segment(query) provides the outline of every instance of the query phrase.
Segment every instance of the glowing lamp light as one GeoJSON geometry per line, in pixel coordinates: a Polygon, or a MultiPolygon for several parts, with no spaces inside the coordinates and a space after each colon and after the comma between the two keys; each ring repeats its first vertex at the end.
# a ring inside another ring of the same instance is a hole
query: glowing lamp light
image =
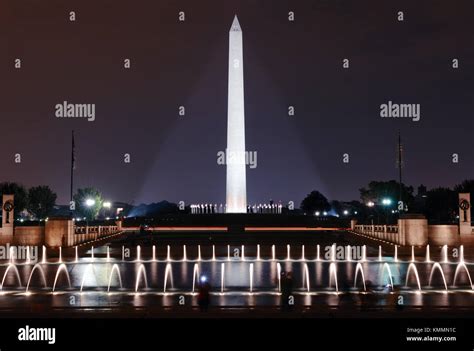
{"type": "Polygon", "coordinates": [[[348,215],[350,213],[346,210],[344,210],[343,213],[344,215],[348,215]]]}
{"type": "Polygon", "coordinates": [[[104,208],[111,208],[111,202],[107,201],[108,202],[104,202],[103,205],[104,208]]]}
{"type": "Polygon", "coordinates": [[[315,213],[316,216],[319,216],[320,214],[319,210],[318,212],[317,210],[315,213]]]}
{"type": "Polygon", "coordinates": [[[86,199],[85,203],[87,207],[91,207],[95,205],[95,203],[96,203],[94,199],[86,199]]]}
{"type": "Polygon", "coordinates": [[[207,277],[203,275],[203,276],[200,277],[200,279],[201,283],[205,283],[207,281],[207,277]]]}
{"type": "Polygon", "coordinates": [[[392,200],[388,198],[384,198],[383,200],[382,198],[382,204],[385,205],[390,205],[392,202],[392,200]]]}
{"type": "Polygon", "coordinates": [[[323,213],[324,216],[327,216],[328,213],[325,211],[323,213]]]}
{"type": "Polygon", "coordinates": [[[367,204],[368,207],[374,207],[375,205],[375,203],[371,201],[370,200],[367,204]]]}

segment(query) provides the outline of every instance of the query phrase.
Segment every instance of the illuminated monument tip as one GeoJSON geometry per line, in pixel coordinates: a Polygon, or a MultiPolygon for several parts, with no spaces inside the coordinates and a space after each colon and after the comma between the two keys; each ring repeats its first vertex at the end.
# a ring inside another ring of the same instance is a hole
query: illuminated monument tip
{"type": "Polygon", "coordinates": [[[229,34],[229,57],[228,90],[228,113],[226,161],[226,201],[228,213],[246,213],[247,209],[246,184],[246,166],[243,155],[245,155],[245,126],[244,103],[243,61],[243,50],[242,31],[237,16],[235,16],[229,34]]]}
{"type": "Polygon", "coordinates": [[[239,23],[237,15],[235,15],[234,18],[232,25],[230,29],[230,31],[241,31],[240,23],[239,23]]]}

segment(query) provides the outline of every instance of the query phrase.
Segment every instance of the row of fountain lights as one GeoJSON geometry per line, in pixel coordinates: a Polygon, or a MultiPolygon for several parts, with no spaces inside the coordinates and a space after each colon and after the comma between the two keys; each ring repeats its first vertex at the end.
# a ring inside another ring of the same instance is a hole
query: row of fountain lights
{"type": "MultiPolygon", "coordinates": [[[[169,262],[173,261],[177,262],[210,261],[217,261],[215,248],[212,244],[212,258],[209,260],[202,259],[201,250],[201,244],[197,248],[198,254],[196,259],[188,259],[187,254],[187,247],[183,244],[183,255],[181,260],[173,260],[171,257],[171,246],[167,244],[167,254],[165,262],[169,262]]],[[[272,257],[271,261],[281,260],[292,261],[322,261],[320,251],[319,243],[316,247],[316,259],[308,259],[305,255],[305,245],[301,246],[302,257],[296,260],[291,258],[291,245],[287,245],[287,257],[284,259],[276,259],[276,245],[271,246],[272,257]]],[[[245,258],[245,245],[241,245],[241,250],[239,256],[233,258],[231,254],[231,246],[227,244],[227,261],[236,260],[244,261],[248,260],[252,261],[252,258],[245,258]]],[[[352,251],[355,246],[347,245],[345,253],[346,259],[341,261],[357,261],[352,259],[352,251]]],[[[450,263],[448,259],[448,248],[446,244],[441,248],[442,263],[450,263]]],[[[15,257],[19,256],[15,252],[16,247],[11,246],[9,253],[9,263],[15,263],[15,257]]],[[[329,261],[338,261],[336,253],[336,244],[331,245],[331,253],[329,261]]],[[[464,246],[460,244],[459,253],[459,263],[464,263],[464,246]]],[[[42,249],[42,263],[47,264],[47,249],[43,244],[42,249]]],[[[426,249],[425,263],[432,263],[430,256],[430,246],[427,244],[426,249]]],[[[363,245],[361,257],[358,261],[367,262],[366,249],[366,245],[363,245]]],[[[140,245],[136,245],[136,261],[142,261],[140,245]]],[[[398,259],[398,246],[395,244],[393,262],[405,262],[398,259]]],[[[30,247],[27,245],[26,256],[26,264],[31,263],[30,247]]],[[[156,257],[156,246],[152,245],[152,261],[160,262],[156,257]]],[[[379,244],[378,249],[378,262],[383,262],[382,248],[379,244]]],[[[254,261],[265,261],[261,258],[260,251],[260,246],[258,243],[257,248],[257,255],[254,261]]],[[[110,247],[106,245],[106,262],[109,262],[111,258],[110,253],[110,247]]],[[[406,262],[416,262],[414,250],[414,246],[411,246],[411,260],[406,262]]],[[[79,263],[78,246],[75,246],[75,259],[74,263],[79,263]]],[[[59,257],[57,263],[63,263],[62,254],[62,247],[59,247],[59,257]]],[[[122,246],[122,261],[127,262],[125,259],[125,246],[122,246]]],[[[90,258],[94,261],[94,248],[92,245],[90,258]]]]}
{"type": "MultiPolygon", "coordinates": [[[[218,205],[216,204],[209,204],[194,204],[190,205],[192,215],[193,214],[205,214],[222,213],[226,213],[227,205],[223,204],[218,205]]],[[[280,204],[255,204],[252,206],[247,206],[247,213],[269,213],[278,214],[282,213],[283,206],[280,204]]]]}

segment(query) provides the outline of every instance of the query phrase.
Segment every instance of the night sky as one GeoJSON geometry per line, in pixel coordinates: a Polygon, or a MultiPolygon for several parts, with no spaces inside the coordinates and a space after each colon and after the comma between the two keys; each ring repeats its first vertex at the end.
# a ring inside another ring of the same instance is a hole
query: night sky
{"type": "Polygon", "coordinates": [[[405,180],[409,185],[452,186],[474,175],[473,113],[474,105],[474,1],[346,1],[338,0],[284,1],[87,1],[1,0],[0,5],[0,181],[18,181],[27,186],[46,184],[58,193],[58,203],[69,201],[69,180],[71,129],[76,133],[76,187],[92,186],[100,189],[106,199],[136,203],[161,201],[225,202],[225,166],[217,165],[216,153],[226,148],[228,33],[235,13],[243,29],[246,127],[247,150],[258,152],[258,167],[247,171],[248,203],[276,200],[298,202],[313,189],[321,190],[329,199],[350,200],[359,198],[358,189],[372,180],[397,179],[396,156],[398,129],[402,134],[405,157],[405,180]],[[380,105],[389,102],[421,104],[421,120],[417,123],[405,118],[380,118],[380,105]],[[64,102],[97,104],[94,123],[82,118],[55,118],[55,105],[64,102]],[[342,69],[343,58],[350,58],[350,69],[342,69]],[[185,11],[186,21],[178,22],[178,11],[185,11]],[[22,59],[22,69],[14,69],[15,58],[22,59]],[[124,70],[122,61],[128,57],[132,68],[124,70]],[[186,107],[185,117],[177,115],[180,104],[186,107]],[[69,11],[76,11],[76,22],[69,22],[69,11]],[[288,22],[288,11],[295,11],[295,22],[288,22]],[[397,21],[397,11],[404,11],[404,22],[397,21]],[[295,106],[295,116],[288,116],[288,105],[295,106]],[[459,164],[452,163],[452,153],[459,153],[459,164]],[[348,165],[342,162],[344,152],[351,156],[348,165]],[[124,163],[124,153],[131,154],[131,164],[124,163]],[[452,69],[453,58],[459,59],[459,69],[452,69]],[[14,163],[15,153],[21,153],[21,164],[14,163]]]}

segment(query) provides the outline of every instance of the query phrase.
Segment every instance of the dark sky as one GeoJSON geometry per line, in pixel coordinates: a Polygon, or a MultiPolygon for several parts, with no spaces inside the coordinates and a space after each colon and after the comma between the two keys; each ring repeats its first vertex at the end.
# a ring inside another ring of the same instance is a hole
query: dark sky
{"type": "Polygon", "coordinates": [[[228,33],[234,14],[238,14],[244,37],[244,64],[247,149],[258,153],[258,168],[246,171],[249,203],[277,200],[299,202],[311,190],[318,189],[331,199],[349,200],[359,198],[358,189],[372,180],[386,180],[398,177],[395,162],[397,132],[401,129],[405,153],[405,179],[410,185],[451,186],[474,175],[473,111],[474,107],[474,3],[470,1],[382,1],[378,0],[238,1],[149,1],[1,0],[0,8],[0,181],[19,181],[27,186],[48,184],[58,193],[60,203],[67,203],[69,194],[70,133],[76,131],[76,187],[92,186],[100,189],[106,199],[137,203],[164,200],[194,202],[225,202],[225,168],[216,164],[216,153],[226,147],[228,33]],[[421,120],[381,118],[379,106],[388,101],[421,104],[421,120]],[[76,103],[96,103],[96,120],[56,118],[54,106],[65,101],[76,103]],[[122,65],[125,58],[131,58],[132,68],[126,71],[122,65]],[[296,115],[290,118],[287,114],[288,105],[295,105],[296,115]],[[180,104],[186,107],[186,117],[177,116],[180,104]],[[131,164],[123,163],[123,153],[131,153],[131,164]],[[350,153],[350,164],[342,163],[342,153],[350,153]],[[405,22],[397,22],[397,11],[404,11],[405,22]],[[350,58],[350,69],[342,69],[343,58],[350,58]],[[22,164],[14,164],[14,153],[21,153],[22,164]],[[295,22],[289,22],[287,18],[289,10],[295,11],[295,22]],[[22,58],[22,69],[13,67],[15,58],[22,58]],[[460,67],[456,70],[451,67],[452,58],[458,58],[460,67]],[[185,11],[186,22],[178,22],[179,10],[185,11]],[[459,153],[459,164],[452,164],[452,153],[459,153]],[[70,10],[76,11],[76,22],[69,22],[70,10]]]}

